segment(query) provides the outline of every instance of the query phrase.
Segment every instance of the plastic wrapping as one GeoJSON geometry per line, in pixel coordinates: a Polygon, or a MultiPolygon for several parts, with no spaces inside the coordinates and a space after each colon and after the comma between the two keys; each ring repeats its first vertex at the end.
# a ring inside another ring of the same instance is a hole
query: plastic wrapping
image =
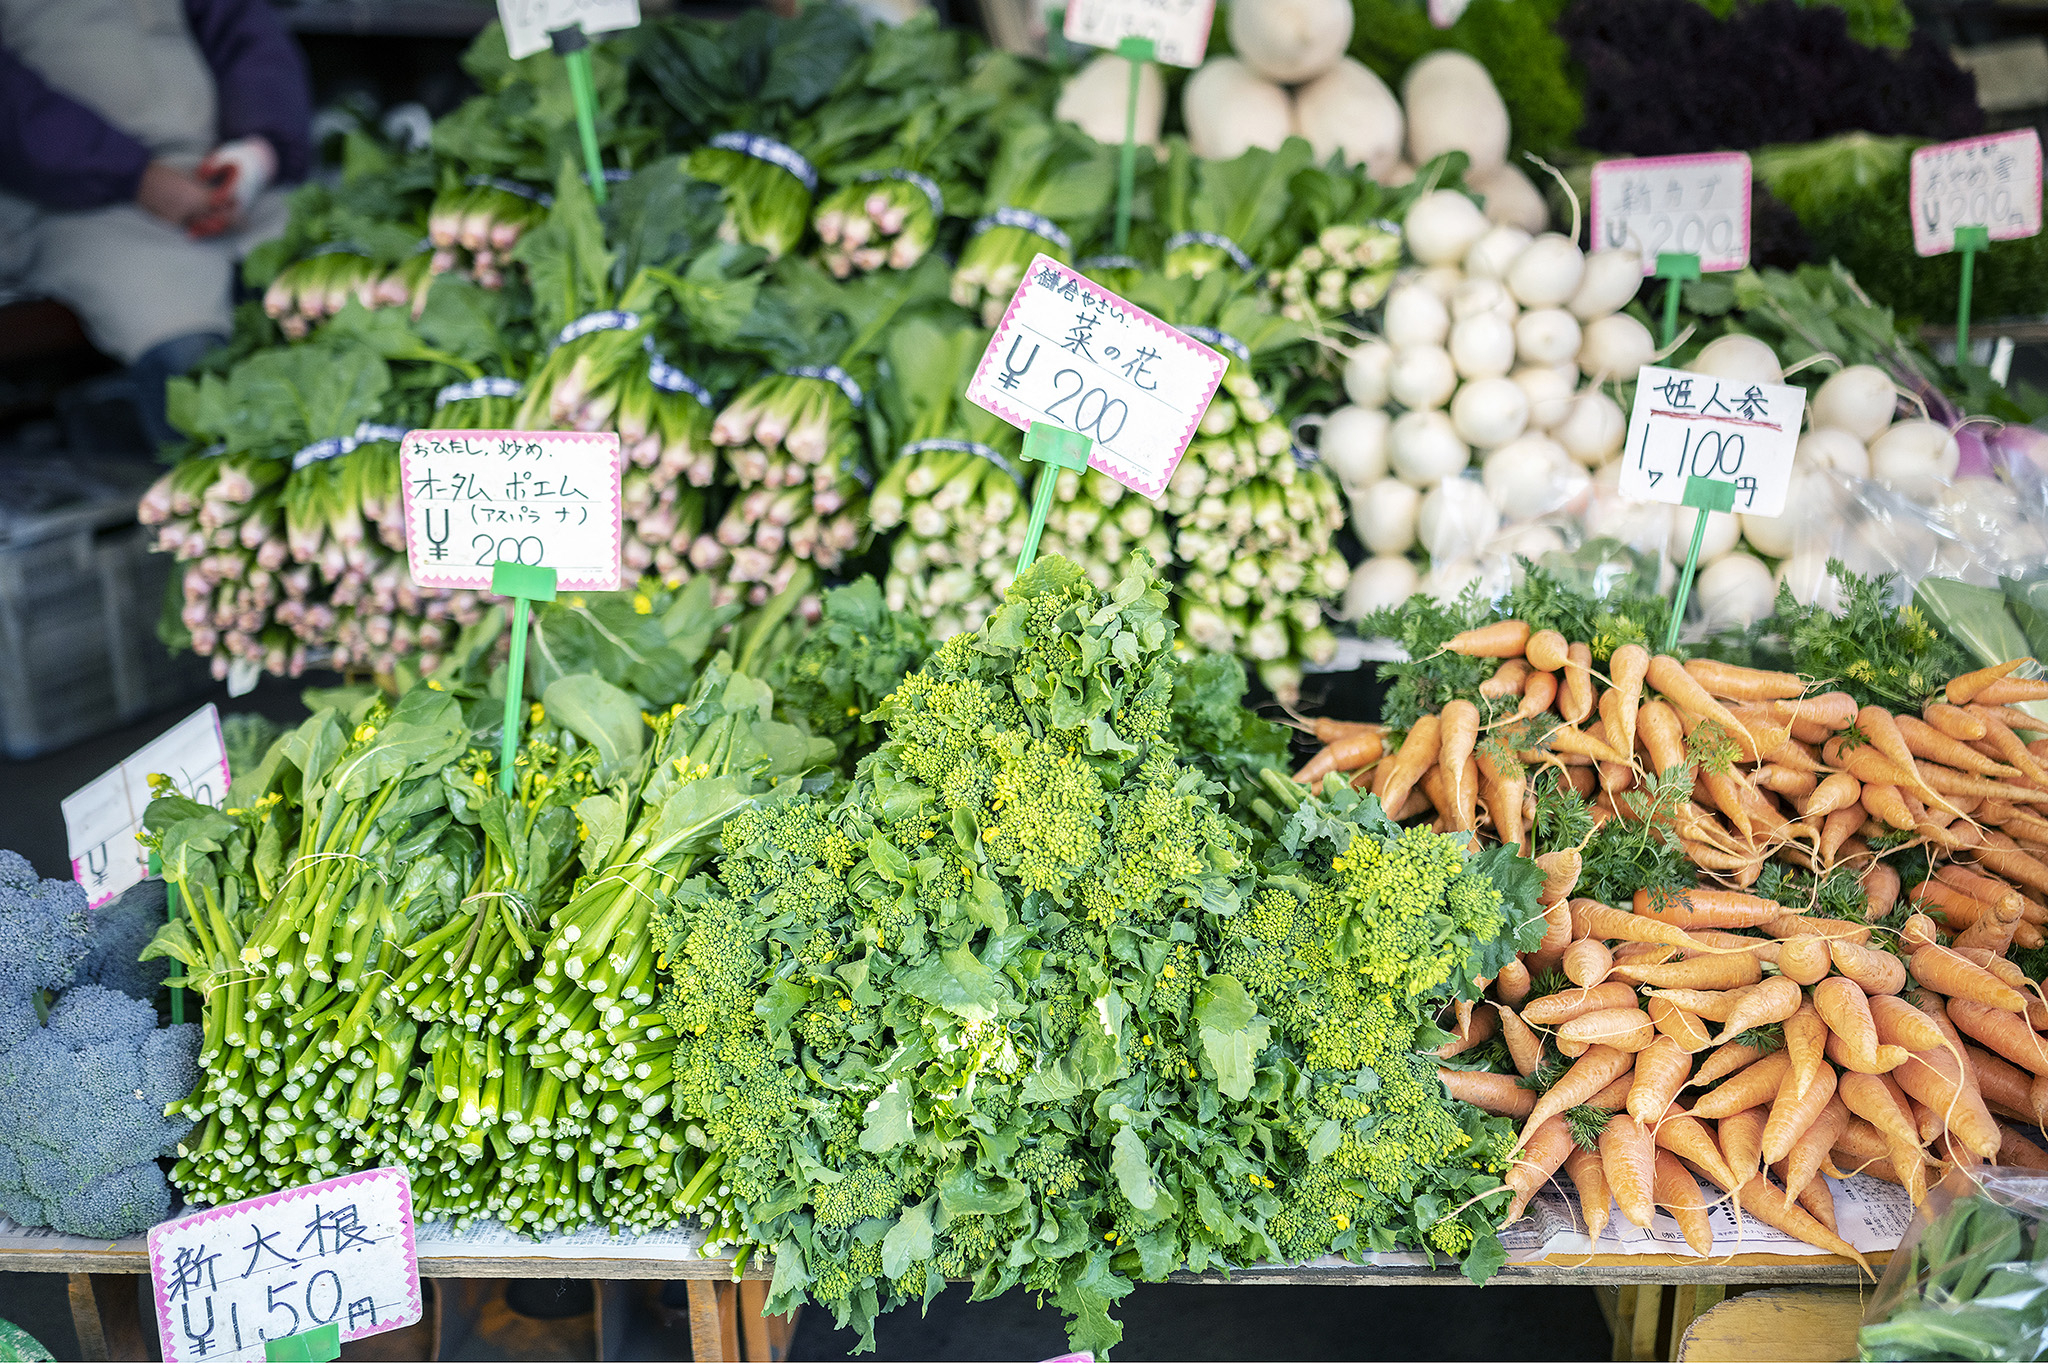
{"type": "Polygon", "coordinates": [[[1867,1307],[1859,1335],[1859,1357],[1865,1361],[2034,1360],[2048,1356],[2048,1214],[2048,1176],[1981,1167],[1974,1172],[1955,1170],[1933,1189],[1914,1218],[1867,1307]]]}

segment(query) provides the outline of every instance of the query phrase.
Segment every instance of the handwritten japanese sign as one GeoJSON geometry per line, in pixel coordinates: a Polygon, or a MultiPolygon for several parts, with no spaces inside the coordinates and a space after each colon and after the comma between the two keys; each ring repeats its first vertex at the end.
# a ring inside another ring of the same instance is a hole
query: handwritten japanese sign
{"type": "Polygon", "coordinates": [[[1798,387],[1733,380],[1646,365],[1639,373],[1618,490],[1628,498],[1682,504],[1689,478],[1696,476],[1735,485],[1734,511],[1773,517],[1783,512],[1803,413],[1804,391],[1798,387]]]}
{"type": "Polygon", "coordinates": [[[422,1306],[411,1193],[405,1170],[387,1166],[191,1214],[153,1226],[146,1241],[165,1364],[265,1359],[265,1343],[335,1325],[343,1342],[407,1326],[422,1319],[422,1306]]]}
{"type": "Polygon", "coordinates": [[[1921,147],[1911,156],[1910,205],[1916,253],[1924,257],[1953,251],[1957,227],[1983,226],[1991,240],[2010,240],[2037,235],[2042,229],[2042,148],[2037,130],[2025,129],[1921,147]]]}
{"type": "Polygon", "coordinates": [[[1750,256],[1751,162],[1745,153],[1731,152],[1596,162],[1591,175],[1590,213],[1591,239],[1595,249],[1627,247],[1640,251],[1646,276],[1654,271],[1659,253],[1699,255],[1703,272],[1744,269],[1750,256]]]}
{"type": "Polygon", "coordinates": [[[516,60],[549,49],[551,32],[568,27],[580,27],[589,36],[638,26],[641,21],[638,0],[496,0],[510,55],[516,60]]]}
{"type": "Polygon", "coordinates": [[[620,443],[616,433],[414,430],[407,434],[400,450],[410,572],[421,586],[488,590],[496,561],[552,568],[562,589],[613,590],[619,586],[622,517],[620,443]]]}
{"type": "Polygon", "coordinates": [[[1161,63],[1192,68],[1202,64],[1213,19],[1215,0],[1068,0],[1063,31],[1066,38],[1075,43],[1114,49],[1125,36],[1149,39],[1155,44],[1155,59],[1161,63]]]}
{"type": "Polygon", "coordinates": [[[152,774],[166,775],[181,793],[200,803],[218,806],[228,789],[230,774],[217,710],[211,702],[61,802],[74,878],[86,888],[90,907],[97,908],[148,876],[147,853],[135,840],[152,793],[148,781],[152,774]]]}
{"type": "Polygon", "coordinates": [[[1037,420],[1078,432],[1093,442],[1089,464],[1145,497],[1156,498],[1164,491],[1226,369],[1226,358],[1043,254],[1034,259],[994,334],[965,395],[973,402],[1025,431],[1037,420]]]}

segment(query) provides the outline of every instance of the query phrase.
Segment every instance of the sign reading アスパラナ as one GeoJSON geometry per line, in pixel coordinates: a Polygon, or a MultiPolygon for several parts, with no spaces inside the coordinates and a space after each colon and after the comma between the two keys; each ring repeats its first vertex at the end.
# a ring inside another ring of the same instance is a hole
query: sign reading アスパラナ
{"type": "Polygon", "coordinates": [[[619,587],[622,522],[620,443],[616,433],[513,431],[413,430],[401,445],[401,483],[405,504],[408,554],[412,576],[421,586],[490,590],[494,566],[498,561],[555,569],[558,588],[603,591],[619,587]]]}

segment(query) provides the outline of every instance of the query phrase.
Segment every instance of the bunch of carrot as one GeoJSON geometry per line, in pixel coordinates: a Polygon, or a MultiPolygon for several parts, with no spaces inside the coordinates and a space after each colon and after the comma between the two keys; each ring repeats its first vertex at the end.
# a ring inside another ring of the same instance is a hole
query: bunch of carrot
{"type": "Polygon", "coordinates": [[[1544,943],[1502,970],[1481,1006],[1461,1006],[1445,1061],[1498,1037],[1518,1076],[1444,1066],[1440,1073],[1452,1095],[1525,1123],[1510,1173],[1510,1222],[1560,1169],[1573,1181],[1596,1239],[1615,1207],[1640,1227],[1662,1207],[1702,1255],[1714,1249],[1702,1179],[1766,1225],[1862,1261],[1837,1232],[1825,1174],[1871,1174],[1905,1186],[1917,1203],[1945,1167],[1985,1162],[2048,1169],[2048,1155],[2022,1129],[2048,1130],[2048,996],[2006,954],[2041,944],[2048,914],[2048,742],[2020,740],[2048,728],[2013,704],[2048,698],[2048,684],[2013,677],[2021,659],[1954,678],[1918,715],[1895,714],[1783,674],[1620,647],[1598,673],[1588,645],[1506,620],[1458,635],[1449,650],[1503,661],[1479,697],[1499,716],[1488,726],[1476,702],[1455,699],[1397,736],[1377,725],[1308,721],[1323,746],[1296,779],[1369,784],[1392,815],[1521,845],[1546,871],[1544,943]],[[1657,819],[1716,887],[1637,891],[1630,909],[1573,896],[1582,863],[1578,848],[1537,849],[1527,771],[1547,763],[1587,801],[1594,821],[1657,819]],[[1865,920],[1819,917],[1745,892],[1773,856],[1815,873],[1847,866],[1865,892],[1865,920]],[[1886,856],[1919,847],[1930,869],[1906,888],[1886,856]],[[1691,799],[1650,803],[1628,794],[1656,780],[1669,791],[1676,768],[1691,799]]]}

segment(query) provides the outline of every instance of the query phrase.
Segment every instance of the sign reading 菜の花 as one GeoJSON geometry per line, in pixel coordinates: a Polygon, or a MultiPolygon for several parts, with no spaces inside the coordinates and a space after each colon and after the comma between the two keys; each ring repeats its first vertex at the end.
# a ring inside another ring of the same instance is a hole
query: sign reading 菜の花
{"type": "Polygon", "coordinates": [[[638,0],[496,0],[510,56],[516,60],[549,49],[553,31],[578,26],[589,36],[635,27],[641,22],[638,0]]]}
{"type": "Polygon", "coordinates": [[[1954,251],[1958,227],[1984,227],[1990,241],[2010,240],[2038,235],[2042,227],[2042,151],[2038,131],[2029,128],[1921,147],[1912,153],[1910,172],[1910,206],[1916,253],[1924,257],[1954,251]]]}
{"type": "Polygon", "coordinates": [[[1601,161],[1592,168],[1589,208],[1593,249],[1628,248],[1640,252],[1645,275],[1655,271],[1659,254],[1697,255],[1704,272],[1741,270],[1748,264],[1750,246],[1751,164],[1746,153],[1731,152],[1601,161]]]}
{"type": "MultiPolygon", "coordinates": [[[[196,1212],[156,1225],[147,1234],[147,1250],[163,1358],[167,1364],[265,1360],[267,1343],[332,1330],[337,1344],[400,1328],[421,1320],[422,1306],[411,1190],[405,1170],[386,1166],[196,1212]]],[[[300,1358],[333,1358],[327,1354],[300,1354],[300,1358]]]]}
{"type": "Polygon", "coordinates": [[[151,798],[150,777],[161,773],[180,793],[202,804],[217,806],[228,791],[230,773],[217,708],[209,703],[61,802],[74,878],[86,889],[89,907],[97,908],[148,876],[148,854],[135,839],[151,798]]]}
{"type": "Polygon", "coordinates": [[[1215,0],[1068,0],[1063,27],[1064,36],[1071,42],[1114,50],[1124,37],[1150,39],[1154,44],[1154,58],[1161,63],[1191,68],[1202,64],[1213,19],[1215,0]]]}
{"type": "Polygon", "coordinates": [[[1688,480],[1695,476],[1735,486],[1733,511],[1769,517],[1783,512],[1803,413],[1804,390],[1796,386],[1728,379],[1647,365],[1639,373],[1618,489],[1626,498],[1684,504],[1688,480]]]}
{"type": "Polygon", "coordinates": [[[1224,374],[1227,362],[1221,354],[1134,306],[1043,253],[1034,259],[996,330],[967,389],[967,398],[1024,431],[1039,421],[1077,432],[1092,441],[1089,464],[1149,499],[1159,497],[1170,480],[1224,374]]]}
{"type": "Polygon", "coordinates": [[[554,569],[559,588],[604,591],[619,587],[622,526],[620,443],[616,433],[505,431],[408,431],[400,450],[410,573],[420,586],[490,590],[494,564],[500,561],[554,569]]]}

